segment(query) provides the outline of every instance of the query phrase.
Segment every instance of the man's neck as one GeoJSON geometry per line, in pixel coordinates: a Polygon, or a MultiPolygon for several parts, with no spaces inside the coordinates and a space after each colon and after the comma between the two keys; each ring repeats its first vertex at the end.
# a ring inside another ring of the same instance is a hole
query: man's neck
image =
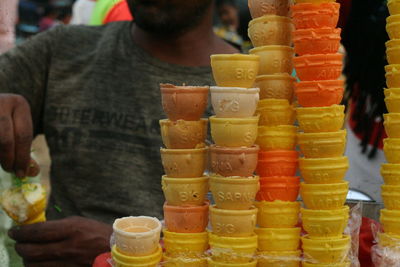
{"type": "Polygon", "coordinates": [[[212,24],[212,9],[210,9],[197,26],[178,36],[160,36],[147,32],[140,28],[134,23],[132,27],[132,31],[133,41],[144,49],[151,55],[165,62],[187,66],[210,66],[210,55],[221,53],[234,53],[238,51],[220,39],[213,33],[212,24]]]}

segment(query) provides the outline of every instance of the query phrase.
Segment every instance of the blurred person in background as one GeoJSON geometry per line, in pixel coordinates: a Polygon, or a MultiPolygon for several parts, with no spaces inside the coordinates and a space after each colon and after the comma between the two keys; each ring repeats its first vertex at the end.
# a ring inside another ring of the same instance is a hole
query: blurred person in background
{"type": "Polygon", "coordinates": [[[39,31],[44,31],[61,24],[67,25],[70,23],[72,16],[72,9],[70,5],[66,5],[64,2],[60,2],[54,1],[56,2],[51,2],[46,8],[44,15],[41,19],[39,23],[39,31]]]}

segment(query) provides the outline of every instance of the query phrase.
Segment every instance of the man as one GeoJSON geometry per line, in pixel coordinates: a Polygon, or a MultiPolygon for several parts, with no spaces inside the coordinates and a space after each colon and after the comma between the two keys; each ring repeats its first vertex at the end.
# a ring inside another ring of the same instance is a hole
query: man
{"type": "Polygon", "coordinates": [[[112,229],[110,225],[115,218],[130,215],[162,216],[163,197],[160,184],[162,172],[159,153],[161,143],[158,121],[163,115],[158,84],[164,82],[179,84],[203,85],[212,83],[209,59],[211,54],[238,52],[212,33],[212,0],[157,0],[129,0],[128,4],[137,24],[118,22],[99,27],[75,26],[71,27],[59,26],[28,41],[21,46],[0,57],[0,91],[5,94],[0,94],[0,162],[3,168],[22,177],[27,173],[30,159],[29,154],[32,136],[42,132],[46,135],[52,160],[51,175],[52,192],[47,211],[49,222],[28,226],[21,226],[10,231],[10,236],[17,241],[16,250],[24,259],[26,266],[89,266],[95,256],[109,249],[109,239],[112,229]]]}

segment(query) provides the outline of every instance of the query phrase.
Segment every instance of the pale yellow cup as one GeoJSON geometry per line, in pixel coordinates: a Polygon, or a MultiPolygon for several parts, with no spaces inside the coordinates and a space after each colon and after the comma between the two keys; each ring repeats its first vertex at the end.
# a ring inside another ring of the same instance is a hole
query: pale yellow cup
{"type": "Polygon", "coordinates": [[[344,113],[345,105],[333,105],[328,107],[314,107],[298,108],[296,109],[297,115],[297,119],[299,123],[300,127],[303,131],[307,133],[326,132],[336,132],[343,128],[345,114],[344,113]]]}
{"type": "Polygon", "coordinates": [[[270,15],[266,15],[254,19],[249,22],[248,34],[253,45],[255,47],[274,45],[291,46],[292,42],[292,38],[291,38],[294,27],[291,19],[287,17],[283,16],[270,15]]]}
{"type": "Polygon", "coordinates": [[[387,97],[395,97],[400,98],[400,88],[385,88],[384,91],[384,96],[387,97]]]}
{"type": "Polygon", "coordinates": [[[258,116],[246,118],[217,118],[215,115],[210,117],[211,130],[211,134],[214,141],[216,145],[220,146],[231,147],[238,147],[242,146],[251,147],[254,143],[257,137],[258,123],[259,118],[258,116]]]}
{"type": "Polygon", "coordinates": [[[345,177],[347,171],[349,167],[349,160],[345,155],[340,157],[328,158],[299,158],[299,168],[302,174],[303,179],[307,183],[314,184],[335,183],[342,182],[345,177]]]}
{"type": "Polygon", "coordinates": [[[246,210],[252,208],[255,197],[260,188],[258,176],[250,177],[233,177],[211,176],[210,179],[210,191],[212,192],[213,198],[218,208],[232,210],[246,210]]]}
{"type": "Polygon", "coordinates": [[[183,121],[185,120],[172,121],[165,119],[164,120],[160,120],[160,124],[162,139],[165,146],[169,149],[189,149],[200,148],[205,147],[205,140],[207,135],[207,131],[208,119],[202,119],[198,121],[183,121]]]}
{"type": "Polygon", "coordinates": [[[254,233],[247,236],[239,237],[232,237],[220,236],[214,233],[209,233],[209,242],[212,260],[217,262],[236,263],[247,263],[252,261],[256,252],[257,248],[257,237],[254,233]]]}
{"type": "Polygon", "coordinates": [[[115,267],[133,267],[131,266],[140,267],[157,267],[159,264],[162,258],[162,250],[159,244],[156,250],[156,251],[149,255],[140,256],[136,256],[126,255],[120,251],[120,249],[115,245],[113,245],[111,253],[114,264],[115,267]]]}
{"type": "Polygon", "coordinates": [[[258,252],[257,254],[258,262],[258,266],[263,267],[263,266],[272,267],[298,267],[300,266],[301,258],[301,250],[296,250],[294,251],[274,251],[258,252]]]}
{"type": "Polygon", "coordinates": [[[318,239],[312,239],[307,236],[301,237],[304,254],[305,261],[320,263],[328,264],[332,264],[344,262],[348,254],[351,247],[351,239],[349,235],[344,235],[340,238],[318,239]]]}
{"type": "Polygon", "coordinates": [[[197,258],[177,257],[170,257],[164,254],[163,257],[162,266],[165,267],[208,267],[207,261],[206,257],[201,258],[197,258]]]}
{"type": "Polygon", "coordinates": [[[289,101],[285,99],[262,99],[259,103],[256,113],[260,115],[259,126],[268,126],[289,125],[293,125],[295,120],[295,111],[293,106],[289,104],[289,101]]]}
{"type": "Polygon", "coordinates": [[[162,188],[163,192],[168,204],[174,206],[188,206],[186,205],[203,206],[209,187],[208,183],[209,177],[187,178],[171,178],[164,176],[162,178],[162,188]]]}
{"type": "Polygon", "coordinates": [[[293,99],[294,91],[294,83],[296,79],[288,73],[278,73],[280,74],[265,75],[261,75],[257,76],[255,82],[254,86],[260,88],[260,99],[286,99],[291,103],[293,99]]]}
{"type": "Polygon", "coordinates": [[[400,210],[396,210],[382,209],[380,212],[380,221],[382,224],[385,233],[388,233],[396,235],[400,235],[400,210]]]}
{"type": "Polygon", "coordinates": [[[208,248],[208,232],[196,233],[179,233],[171,232],[165,229],[163,230],[164,240],[164,245],[166,254],[170,257],[177,258],[175,257],[190,258],[200,258],[205,256],[205,253],[208,248]]]}
{"type": "Polygon", "coordinates": [[[389,163],[400,163],[400,138],[388,138],[383,140],[384,144],[384,149],[383,147],[384,153],[386,158],[389,163]]]}
{"type": "Polygon", "coordinates": [[[398,185],[382,185],[381,188],[381,193],[384,204],[387,209],[394,210],[400,210],[400,186],[398,185]]]}
{"type": "Polygon", "coordinates": [[[343,155],[345,151],[346,141],[346,130],[339,130],[341,131],[333,132],[311,133],[299,133],[297,137],[298,143],[301,151],[306,158],[324,158],[339,157],[343,155]]]}
{"type": "MultiPolygon", "coordinates": [[[[389,138],[400,138],[400,113],[387,113],[389,114],[384,114],[384,127],[389,138]]],[[[399,99],[399,105],[400,103],[400,97],[399,99]]]]}
{"type": "Polygon", "coordinates": [[[255,231],[258,237],[258,251],[286,251],[290,250],[294,251],[298,249],[300,244],[300,237],[301,227],[295,227],[293,228],[256,228],[255,231]]]}
{"type": "Polygon", "coordinates": [[[341,208],[344,204],[346,200],[347,192],[348,194],[349,183],[346,181],[341,183],[329,184],[311,184],[301,183],[300,188],[300,193],[302,198],[305,205],[308,209],[317,209],[326,210],[337,209],[341,208]]]}
{"type": "Polygon", "coordinates": [[[400,185],[400,164],[395,164],[385,163],[381,165],[381,167],[380,171],[383,178],[385,184],[390,185],[400,185]]]}
{"type": "Polygon", "coordinates": [[[256,55],[234,54],[218,54],[216,55],[211,55],[211,65],[214,78],[215,81],[218,86],[227,87],[240,87],[249,88],[253,86],[256,77],[259,70],[260,58],[256,55]]]}
{"type": "Polygon", "coordinates": [[[389,64],[400,64],[400,40],[398,39],[394,39],[389,41],[385,43],[387,48],[386,50],[387,58],[389,64]]]}
{"type": "Polygon", "coordinates": [[[220,236],[237,237],[249,236],[253,234],[257,219],[257,208],[253,207],[247,210],[235,210],[219,209],[214,205],[210,207],[210,221],[213,233],[220,236]]]}
{"type": "Polygon", "coordinates": [[[300,203],[298,202],[289,202],[276,200],[272,202],[266,201],[255,202],[254,205],[258,208],[257,223],[259,227],[266,228],[288,228],[295,227],[298,223],[299,219],[300,203]]]}
{"type": "Polygon", "coordinates": [[[249,51],[250,54],[259,55],[260,57],[260,66],[259,70],[258,75],[268,75],[282,73],[286,73],[291,74],[293,70],[293,63],[294,49],[288,46],[274,45],[269,45],[267,46],[262,46],[254,48],[249,51]]]}
{"type": "Polygon", "coordinates": [[[308,234],[309,237],[313,239],[341,238],[346,227],[348,222],[349,216],[349,206],[342,206],[344,207],[334,210],[321,210],[301,209],[302,223],[304,229],[308,234]]]}
{"type": "MultiPolygon", "coordinates": [[[[400,64],[392,64],[394,65],[389,65],[385,66],[386,75],[385,73],[385,75],[388,89],[389,88],[400,88],[400,64]]],[[[398,38],[400,38],[400,21],[396,23],[392,23],[391,25],[387,25],[387,29],[391,29],[394,32],[399,36],[398,38]]]]}
{"type": "Polygon", "coordinates": [[[384,99],[387,109],[390,113],[400,113],[400,97],[396,95],[392,95],[394,96],[385,97],[385,99],[384,99]]]}
{"type": "Polygon", "coordinates": [[[249,262],[243,263],[232,263],[218,262],[211,259],[208,259],[208,267],[256,267],[257,265],[257,261],[255,260],[249,262]]]}
{"type": "Polygon", "coordinates": [[[294,150],[296,145],[296,140],[298,127],[291,125],[281,125],[279,126],[262,126],[258,127],[258,136],[256,142],[260,146],[261,150],[294,150]]]}
{"type": "Polygon", "coordinates": [[[115,242],[117,248],[120,253],[131,256],[146,256],[155,253],[159,248],[159,244],[161,229],[161,222],[156,218],[143,216],[135,217],[131,216],[118,219],[113,222],[113,227],[115,242]]]}
{"type": "Polygon", "coordinates": [[[198,177],[202,177],[207,164],[207,156],[208,148],[190,149],[167,149],[161,148],[160,150],[162,162],[163,167],[165,172],[168,177],[179,178],[189,178],[198,177]]]}

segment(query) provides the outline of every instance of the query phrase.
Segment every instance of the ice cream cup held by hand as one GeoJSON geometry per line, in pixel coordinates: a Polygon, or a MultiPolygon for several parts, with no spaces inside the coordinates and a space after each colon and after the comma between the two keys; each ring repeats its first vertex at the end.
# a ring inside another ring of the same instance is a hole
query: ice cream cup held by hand
{"type": "Polygon", "coordinates": [[[392,95],[394,96],[389,96],[384,99],[387,109],[389,112],[390,113],[400,113],[400,97],[396,95],[392,95]]]}
{"type": "Polygon", "coordinates": [[[273,74],[284,73],[291,74],[293,70],[293,63],[294,49],[288,46],[272,45],[262,46],[251,49],[249,53],[253,55],[260,55],[260,66],[259,70],[258,75],[269,75],[273,74]]]}
{"type": "Polygon", "coordinates": [[[239,118],[250,117],[254,115],[257,105],[259,98],[259,88],[251,88],[229,87],[210,87],[211,94],[211,98],[213,107],[215,113],[218,118],[239,118]]]}
{"type": "Polygon", "coordinates": [[[137,256],[125,255],[115,244],[112,248],[111,254],[115,266],[122,267],[129,267],[133,266],[138,267],[157,267],[162,259],[162,251],[161,246],[157,244],[157,248],[156,249],[153,253],[149,255],[137,256]]]}
{"type": "Polygon", "coordinates": [[[217,54],[211,56],[211,65],[214,78],[217,85],[223,87],[240,87],[249,88],[253,86],[256,77],[259,70],[260,58],[256,55],[232,54],[217,54]]]}
{"type": "Polygon", "coordinates": [[[296,173],[298,165],[298,152],[294,150],[273,150],[269,151],[259,151],[259,159],[256,171],[261,177],[280,176],[294,176],[296,173]]]}
{"type": "Polygon", "coordinates": [[[289,125],[293,125],[295,120],[295,111],[294,107],[290,104],[288,100],[284,99],[263,99],[259,105],[256,112],[260,115],[259,126],[270,126],[289,125]]]}
{"type": "Polygon", "coordinates": [[[334,105],[327,107],[318,107],[298,108],[296,109],[297,117],[300,127],[303,131],[307,133],[328,132],[334,132],[338,131],[343,128],[345,115],[343,110],[345,109],[344,105],[334,105]]]}
{"type": "Polygon", "coordinates": [[[392,210],[400,210],[400,186],[398,185],[382,185],[381,188],[381,192],[383,201],[386,208],[392,210]]]}
{"type": "Polygon", "coordinates": [[[297,227],[292,228],[256,228],[255,231],[258,236],[258,251],[294,251],[298,249],[300,244],[300,236],[301,228],[297,227]]]}
{"type": "Polygon", "coordinates": [[[164,111],[167,115],[169,119],[174,121],[179,120],[195,121],[200,119],[206,109],[208,96],[209,86],[177,86],[170,84],[160,84],[161,93],[162,99],[162,104],[164,111]]]}
{"type": "MultiPolygon", "coordinates": [[[[255,84],[256,87],[260,88],[260,100],[267,99],[286,99],[291,103],[293,99],[294,87],[295,77],[294,77],[287,73],[278,73],[280,74],[264,75],[260,75],[256,77],[255,84]]],[[[260,103],[263,101],[259,101],[259,108],[261,108],[260,103]]]]}
{"type": "Polygon", "coordinates": [[[262,150],[294,150],[296,145],[297,130],[297,126],[287,125],[281,125],[279,126],[262,126],[258,127],[258,136],[256,142],[262,150]]]}
{"type": "Polygon", "coordinates": [[[384,232],[387,233],[396,235],[400,235],[400,210],[396,210],[382,209],[380,212],[380,221],[382,224],[384,232]]]}
{"type": "Polygon", "coordinates": [[[300,3],[292,6],[292,15],[294,24],[296,29],[319,28],[325,28],[323,27],[332,28],[336,28],[339,17],[340,4],[333,2],[328,3],[300,3]]]}
{"type": "Polygon", "coordinates": [[[349,206],[344,206],[340,208],[333,210],[321,210],[301,209],[301,213],[302,223],[304,229],[308,234],[310,238],[315,239],[341,238],[346,227],[348,222],[349,216],[349,206]]]}
{"type": "MultiPolygon", "coordinates": [[[[387,86],[389,88],[400,88],[400,64],[391,64],[393,65],[389,65],[385,66],[385,70],[386,74],[385,74],[387,86]]],[[[399,37],[397,38],[400,38],[400,21],[397,26],[397,27],[399,31],[399,37]]]]}
{"type": "Polygon", "coordinates": [[[131,216],[117,219],[113,222],[113,227],[115,242],[118,251],[126,255],[135,256],[146,256],[155,253],[159,247],[160,234],[162,226],[160,221],[156,218],[144,216],[135,217],[131,216]]]}
{"type": "Polygon", "coordinates": [[[256,195],[260,187],[259,184],[259,176],[249,177],[232,177],[210,176],[210,190],[213,194],[213,198],[218,208],[232,210],[243,210],[250,209],[253,205],[256,195]]]}
{"type": "Polygon", "coordinates": [[[386,158],[389,163],[396,163],[396,164],[400,163],[400,138],[387,138],[383,140],[384,144],[384,149],[383,147],[384,153],[386,158]]]}
{"type": "Polygon", "coordinates": [[[169,149],[189,149],[200,148],[205,147],[205,142],[207,130],[208,119],[202,119],[197,121],[188,121],[180,120],[176,121],[166,120],[160,120],[160,124],[162,139],[165,146],[169,149]]]}
{"type": "Polygon", "coordinates": [[[380,172],[383,178],[385,184],[390,185],[400,185],[400,164],[396,164],[384,163],[385,164],[381,164],[381,167],[380,172]]]}
{"type": "Polygon", "coordinates": [[[340,238],[320,239],[312,239],[308,236],[304,236],[301,238],[303,246],[304,256],[306,261],[313,262],[328,264],[340,263],[345,261],[348,255],[349,251],[351,247],[351,239],[349,235],[344,235],[340,238]]]}
{"type": "Polygon", "coordinates": [[[345,177],[347,171],[349,167],[349,160],[345,155],[340,157],[326,158],[299,158],[299,167],[303,178],[306,183],[314,184],[335,183],[342,182],[345,177]]]}
{"type": "Polygon", "coordinates": [[[197,233],[204,232],[207,226],[208,222],[208,215],[209,203],[205,202],[202,206],[173,206],[166,203],[164,205],[164,218],[166,227],[168,231],[180,233],[197,233]]]}
{"type": "Polygon", "coordinates": [[[226,147],[211,145],[210,148],[210,160],[212,173],[224,176],[240,176],[245,177],[252,176],[257,165],[258,154],[259,150],[259,146],[255,145],[250,147],[226,147]]]}
{"type": "Polygon", "coordinates": [[[207,148],[189,149],[167,149],[161,148],[160,150],[162,162],[163,167],[165,172],[168,177],[181,178],[187,178],[198,177],[202,177],[207,164],[207,154],[208,150],[207,148]]]}
{"type": "Polygon", "coordinates": [[[388,3],[388,8],[391,15],[399,15],[400,13],[400,1],[398,0],[389,0],[388,3]]]}
{"type": "Polygon", "coordinates": [[[230,210],[217,208],[216,206],[210,206],[210,220],[212,228],[213,233],[220,236],[226,236],[239,237],[248,236],[252,234],[254,230],[256,224],[257,216],[257,208],[253,207],[247,210],[230,210]]]}
{"type": "Polygon", "coordinates": [[[284,0],[286,1],[274,0],[249,0],[248,5],[251,15],[253,19],[256,18],[266,15],[275,15],[284,17],[288,17],[290,9],[290,1],[284,0]]]}
{"type": "Polygon", "coordinates": [[[162,188],[165,197],[169,205],[178,206],[202,206],[204,203],[209,188],[208,183],[209,177],[187,178],[171,178],[163,175],[162,180],[162,188]]]}
{"type": "Polygon", "coordinates": [[[310,209],[321,210],[325,210],[338,209],[342,207],[345,203],[349,187],[349,184],[346,180],[345,182],[330,184],[311,184],[301,183],[300,188],[300,193],[306,208],[310,209]]]}
{"type": "Polygon", "coordinates": [[[341,37],[340,36],[341,32],[341,28],[309,28],[305,29],[300,29],[293,32],[293,38],[295,53],[300,56],[308,54],[326,54],[337,53],[339,49],[341,37]]]}
{"type": "Polygon", "coordinates": [[[302,107],[324,107],[333,105],[340,104],[343,98],[344,88],[344,80],[320,80],[318,81],[306,81],[295,83],[295,92],[297,96],[298,102],[302,107]]]}
{"type": "Polygon", "coordinates": [[[208,248],[208,232],[194,233],[177,233],[169,231],[165,229],[163,230],[164,240],[164,245],[166,254],[171,257],[196,258],[204,257],[205,253],[208,248]]]}
{"type": "Polygon", "coordinates": [[[264,228],[289,228],[294,227],[298,224],[299,218],[300,202],[283,201],[277,200],[272,202],[268,201],[263,201],[255,202],[255,205],[258,209],[257,223],[259,227],[264,228]]]}
{"type": "Polygon", "coordinates": [[[260,180],[260,190],[255,198],[259,201],[274,201],[278,200],[285,201],[296,201],[299,192],[300,182],[300,177],[261,177],[260,180]]]}
{"type": "Polygon", "coordinates": [[[259,266],[278,267],[300,267],[301,257],[301,250],[295,250],[293,251],[263,251],[265,252],[259,251],[257,254],[258,262],[259,266]]]}
{"type": "Polygon", "coordinates": [[[344,154],[345,150],[346,142],[346,130],[341,130],[336,132],[308,133],[299,133],[297,137],[298,143],[301,151],[306,158],[324,158],[339,157],[344,154]]]}
{"type": "Polygon", "coordinates": [[[334,54],[323,54],[305,55],[293,58],[294,66],[295,66],[298,78],[302,81],[330,80],[334,80],[339,79],[342,72],[343,62],[343,55],[339,53],[334,54]]]}
{"type": "Polygon", "coordinates": [[[258,124],[259,116],[250,117],[246,118],[218,118],[215,116],[210,117],[211,130],[211,134],[214,141],[218,146],[233,147],[249,147],[253,146],[257,137],[258,124]]]}
{"type": "Polygon", "coordinates": [[[249,22],[248,34],[251,40],[252,44],[256,47],[272,45],[276,45],[291,46],[292,40],[291,38],[294,27],[290,18],[283,16],[269,15],[265,15],[254,19],[249,22]]]}

